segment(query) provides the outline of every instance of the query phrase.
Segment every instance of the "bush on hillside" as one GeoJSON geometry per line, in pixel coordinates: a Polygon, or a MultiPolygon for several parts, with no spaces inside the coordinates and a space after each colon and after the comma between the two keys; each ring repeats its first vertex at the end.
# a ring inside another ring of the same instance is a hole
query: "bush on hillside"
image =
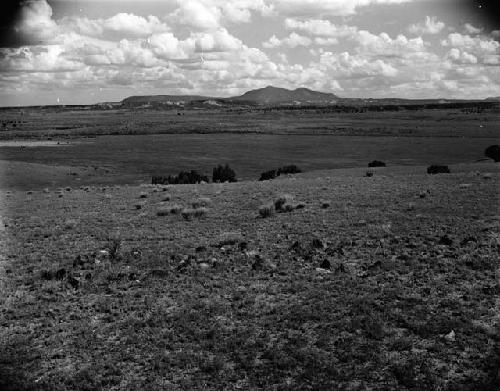
{"type": "Polygon", "coordinates": [[[427,173],[430,174],[451,173],[448,167],[449,166],[439,165],[432,165],[427,168],[427,173]]]}
{"type": "Polygon", "coordinates": [[[277,170],[277,174],[278,176],[282,174],[295,174],[303,172],[295,165],[287,165],[289,166],[284,166],[280,168],[277,170]]]}
{"type": "Polygon", "coordinates": [[[492,159],[496,162],[499,162],[500,160],[500,145],[490,145],[490,146],[486,148],[484,152],[485,156],[492,159]]]}
{"type": "Polygon", "coordinates": [[[289,166],[284,166],[279,168],[276,170],[271,170],[261,173],[261,175],[259,179],[259,181],[269,180],[273,179],[282,174],[295,174],[303,172],[295,165],[287,165],[289,166]]]}
{"type": "Polygon", "coordinates": [[[230,182],[235,182],[237,181],[235,171],[230,168],[228,164],[224,165],[226,166],[218,165],[219,166],[213,168],[213,171],[212,180],[214,183],[219,182],[217,183],[230,182]]]}
{"type": "Polygon", "coordinates": [[[259,181],[270,180],[275,178],[276,176],[276,170],[271,170],[261,173],[259,180],[259,181]]]}
{"type": "Polygon", "coordinates": [[[386,166],[385,162],[384,162],[377,160],[373,160],[372,162],[368,163],[368,167],[384,167],[386,166]]]}
{"type": "Polygon", "coordinates": [[[193,170],[189,171],[181,171],[177,176],[173,175],[165,176],[152,176],[152,184],[160,184],[164,185],[171,184],[195,184],[203,182],[208,182],[208,177],[200,174],[193,170]]]}

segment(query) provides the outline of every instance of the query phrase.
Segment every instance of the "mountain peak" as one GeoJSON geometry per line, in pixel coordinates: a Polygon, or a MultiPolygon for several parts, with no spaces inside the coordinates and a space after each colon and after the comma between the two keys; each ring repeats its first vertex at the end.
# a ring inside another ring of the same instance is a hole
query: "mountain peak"
{"type": "Polygon", "coordinates": [[[285,104],[308,103],[329,103],[336,102],[339,98],[334,94],[314,91],[303,87],[292,90],[268,85],[266,87],[249,91],[238,97],[231,98],[231,100],[252,101],[261,104],[285,104]]]}

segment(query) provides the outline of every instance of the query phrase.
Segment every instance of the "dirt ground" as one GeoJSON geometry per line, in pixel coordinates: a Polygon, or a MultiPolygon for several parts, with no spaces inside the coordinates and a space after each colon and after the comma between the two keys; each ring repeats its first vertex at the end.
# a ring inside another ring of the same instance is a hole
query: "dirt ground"
{"type": "Polygon", "coordinates": [[[423,166],[378,168],[370,178],[364,169],[315,171],[265,182],[166,186],[89,186],[31,191],[2,190],[0,197],[0,236],[2,243],[0,258],[0,389],[10,390],[497,390],[500,383],[500,291],[499,168],[493,163],[450,166],[451,174],[427,175],[423,166]]]}

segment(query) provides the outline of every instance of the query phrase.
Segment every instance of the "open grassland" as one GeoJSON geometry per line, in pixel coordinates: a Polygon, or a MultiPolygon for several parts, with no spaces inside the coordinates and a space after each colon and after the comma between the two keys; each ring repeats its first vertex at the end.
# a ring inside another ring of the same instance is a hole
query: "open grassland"
{"type": "Polygon", "coordinates": [[[76,188],[2,192],[0,236],[3,243],[0,264],[0,388],[6,390],[270,390],[496,390],[500,380],[499,197],[500,173],[494,163],[450,166],[452,174],[426,175],[424,166],[375,168],[373,177],[364,177],[366,169],[313,172],[271,181],[160,187],[136,186],[76,188]],[[279,211],[272,205],[280,196],[279,211]]]}
{"type": "Polygon", "coordinates": [[[368,162],[374,159],[381,159],[389,165],[423,165],[473,162],[484,157],[484,149],[499,141],[495,138],[361,136],[242,134],[154,134],[156,135],[102,136],[91,139],[75,139],[63,145],[55,146],[38,145],[22,148],[18,145],[0,147],[0,188],[41,189],[47,186],[60,187],[97,183],[106,184],[135,184],[149,182],[153,175],[173,175],[182,170],[195,170],[210,176],[214,167],[221,163],[230,163],[240,180],[257,180],[262,172],[292,163],[297,165],[304,171],[323,169],[355,167],[366,167],[368,162]]]}
{"type": "Polygon", "coordinates": [[[271,134],[307,134],[380,136],[477,137],[497,137],[500,124],[500,109],[498,106],[475,112],[465,112],[459,109],[438,109],[406,110],[382,112],[341,113],[310,109],[285,111],[278,111],[257,109],[249,110],[172,110],[168,111],[150,110],[104,110],[36,109],[30,108],[6,109],[0,110],[0,140],[23,138],[39,139],[104,135],[179,133],[233,133],[244,134],[248,133],[271,134]]]}

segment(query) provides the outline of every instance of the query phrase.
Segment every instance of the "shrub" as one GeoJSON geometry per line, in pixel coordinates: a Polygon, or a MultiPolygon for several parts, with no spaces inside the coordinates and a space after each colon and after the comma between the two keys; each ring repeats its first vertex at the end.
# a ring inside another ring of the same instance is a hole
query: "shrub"
{"type": "Polygon", "coordinates": [[[384,167],[387,165],[383,162],[378,160],[373,160],[372,162],[368,163],[368,167],[384,167]]]}
{"type": "Polygon", "coordinates": [[[220,237],[219,238],[218,246],[233,245],[244,242],[244,238],[240,232],[234,231],[236,232],[227,232],[221,233],[220,237]]]}
{"type": "Polygon", "coordinates": [[[173,184],[195,184],[203,182],[208,182],[208,177],[200,174],[194,170],[188,171],[182,171],[176,176],[152,176],[152,184],[160,184],[164,185],[173,184]]]}
{"type": "Polygon", "coordinates": [[[279,168],[276,170],[271,170],[261,173],[259,180],[260,181],[268,180],[273,179],[282,174],[292,174],[301,173],[302,171],[295,165],[287,165],[289,166],[284,166],[279,168]]]}
{"type": "Polygon", "coordinates": [[[183,208],[181,212],[180,212],[182,217],[186,220],[190,220],[193,215],[193,209],[187,208],[183,208]]]}
{"type": "Polygon", "coordinates": [[[143,198],[143,199],[148,197],[148,194],[145,192],[141,192],[139,196],[139,198],[143,198]]]}
{"type": "Polygon", "coordinates": [[[272,216],[274,212],[273,205],[268,204],[266,205],[261,205],[259,208],[259,215],[263,218],[269,217],[272,216]]]}
{"type": "Polygon", "coordinates": [[[157,210],[157,216],[166,216],[172,213],[170,207],[162,207],[157,210]]]}
{"type": "Polygon", "coordinates": [[[365,173],[365,177],[372,177],[374,175],[373,171],[370,170],[365,173]]]}
{"type": "Polygon", "coordinates": [[[259,180],[259,181],[270,180],[275,178],[276,176],[276,170],[271,170],[261,173],[259,180]]]}
{"type": "Polygon", "coordinates": [[[198,217],[198,218],[202,217],[206,215],[208,211],[208,209],[204,207],[194,208],[194,217],[198,217]]]}
{"type": "Polygon", "coordinates": [[[212,181],[222,183],[227,181],[228,182],[235,182],[237,181],[235,171],[230,168],[228,164],[224,165],[226,166],[217,165],[219,166],[213,168],[213,170],[212,181]]]}
{"type": "Polygon", "coordinates": [[[275,200],[274,205],[276,211],[281,212],[289,212],[295,209],[297,207],[296,206],[293,202],[293,198],[289,195],[282,195],[275,200]]]}
{"type": "Polygon", "coordinates": [[[451,173],[448,167],[449,166],[439,165],[432,165],[427,168],[427,173],[430,174],[451,173]]]}
{"type": "Polygon", "coordinates": [[[496,162],[499,162],[500,160],[500,145],[490,145],[490,146],[486,148],[484,152],[485,156],[492,159],[496,162]]]}
{"type": "Polygon", "coordinates": [[[209,198],[205,197],[202,197],[192,201],[191,206],[194,208],[206,207],[210,205],[211,201],[209,198]]]}
{"type": "Polygon", "coordinates": [[[287,165],[289,166],[284,166],[280,168],[277,170],[277,174],[278,176],[282,174],[292,174],[301,173],[302,171],[295,165],[287,165]]]}
{"type": "Polygon", "coordinates": [[[174,204],[169,207],[169,213],[172,214],[177,214],[181,213],[183,209],[180,205],[174,204]]]}

